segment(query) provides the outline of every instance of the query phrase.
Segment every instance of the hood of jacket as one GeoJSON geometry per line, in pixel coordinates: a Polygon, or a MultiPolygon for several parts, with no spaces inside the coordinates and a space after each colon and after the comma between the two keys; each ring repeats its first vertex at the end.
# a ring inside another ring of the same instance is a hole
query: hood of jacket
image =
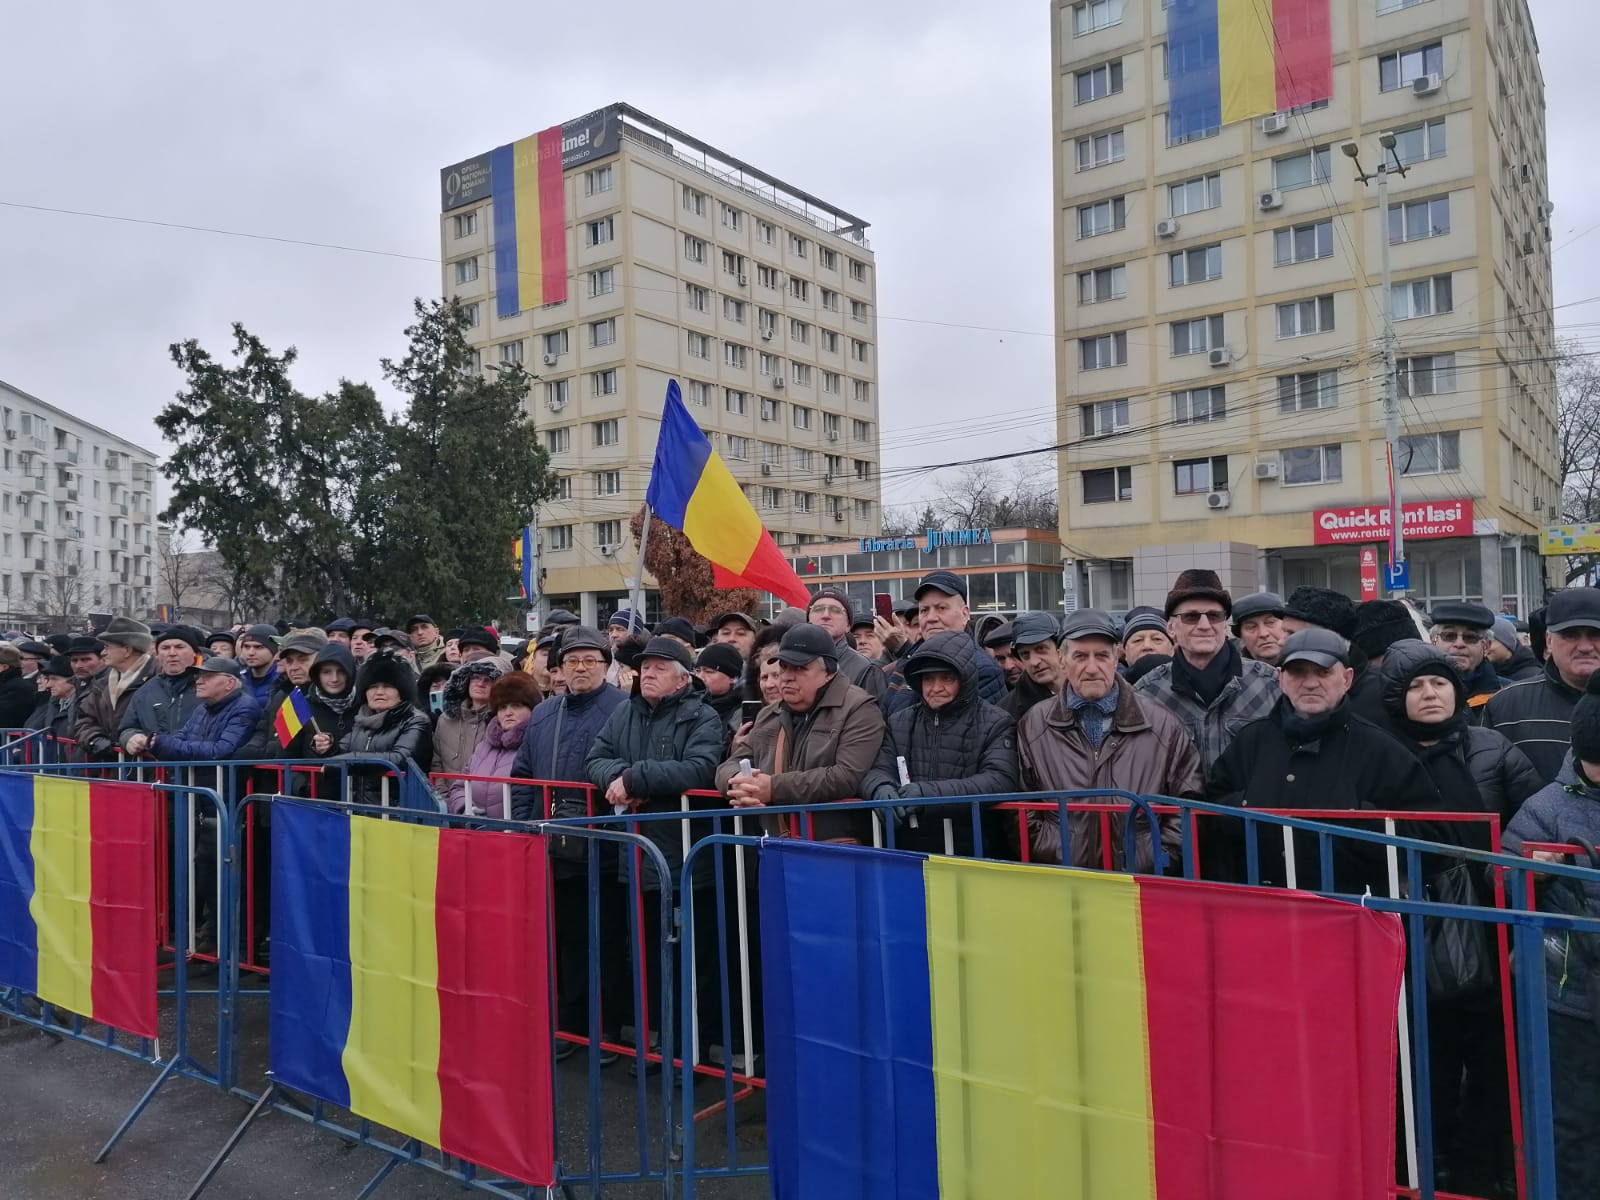
{"type": "Polygon", "coordinates": [[[955,701],[948,707],[952,710],[970,705],[977,697],[978,654],[982,653],[971,636],[964,632],[942,631],[925,638],[905,661],[904,673],[908,683],[920,698],[921,689],[916,680],[917,672],[927,670],[945,670],[955,672],[961,680],[959,693],[955,701]]]}
{"type": "Polygon", "coordinates": [[[1383,707],[1391,718],[1406,719],[1405,697],[1410,683],[1424,665],[1441,663],[1446,667],[1456,693],[1457,713],[1464,711],[1466,706],[1466,691],[1461,681],[1460,674],[1443,652],[1431,644],[1415,639],[1405,639],[1391,644],[1386,651],[1380,669],[1380,694],[1383,707]]]}
{"type": "Polygon", "coordinates": [[[358,673],[354,658],[346,644],[336,642],[330,642],[319,650],[314,657],[311,664],[309,688],[326,695],[318,682],[317,674],[319,666],[330,663],[339,666],[345,671],[348,680],[346,691],[337,695],[346,695],[354,688],[358,673]]]}
{"type": "Polygon", "coordinates": [[[455,719],[462,717],[464,707],[468,700],[470,684],[474,678],[483,678],[492,683],[506,673],[506,666],[497,658],[491,657],[458,666],[451,676],[443,691],[442,708],[443,715],[455,719]]]}

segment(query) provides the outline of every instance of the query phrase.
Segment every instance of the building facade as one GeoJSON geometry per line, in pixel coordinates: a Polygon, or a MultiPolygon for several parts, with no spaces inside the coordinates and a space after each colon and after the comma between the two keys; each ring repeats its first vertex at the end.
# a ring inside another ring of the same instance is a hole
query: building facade
{"type": "Polygon", "coordinates": [[[1332,0],[1333,97],[1290,111],[1169,138],[1165,0],[1091,0],[1052,5],[1061,526],[1077,602],[1115,609],[1160,600],[1182,566],[1212,566],[1236,593],[1313,584],[1359,594],[1363,560],[1387,562],[1388,489],[1382,344],[1384,306],[1394,315],[1402,436],[1399,457],[1411,594],[1424,601],[1467,598],[1519,613],[1542,602],[1546,577],[1536,538],[1559,505],[1544,87],[1526,0],[1332,0]],[[1375,170],[1388,132],[1405,175],[1392,174],[1388,213],[1355,174],[1375,170]],[[1389,240],[1393,285],[1382,295],[1379,238],[1389,240]]]}
{"type": "Polygon", "coordinates": [[[441,236],[444,293],[466,303],[483,369],[520,362],[534,377],[528,402],[560,478],[560,494],[536,514],[540,603],[568,607],[595,622],[625,602],[637,558],[628,523],[644,501],[667,383],[677,378],[684,401],[781,546],[863,535],[878,528],[880,509],[876,270],[862,220],[626,105],[617,104],[442,171],[441,236]],[[537,207],[541,229],[531,230],[526,216],[537,207]]]}
{"type": "Polygon", "coordinates": [[[0,381],[0,478],[0,624],[32,630],[81,626],[91,611],[149,617],[154,601],[154,526],[157,455],[0,381]]]}

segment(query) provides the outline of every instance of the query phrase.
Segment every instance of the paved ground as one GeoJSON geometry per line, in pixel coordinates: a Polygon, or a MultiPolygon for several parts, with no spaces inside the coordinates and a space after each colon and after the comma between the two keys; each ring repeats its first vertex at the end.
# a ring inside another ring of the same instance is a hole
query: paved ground
{"type": "MultiPolygon", "coordinates": [[[[183,1196],[247,1110],[246,1102],[187,1079],[170,1082],[103,1166],[89,1161],[155,1076],[153,1068],[88,1046],[54,1041],[34,1029],[0,1018],[0,1196],[5,1200],[162,1200],[183,1196]]],[[[348,1200],[356,1195],[387,1158],[278,1113],[260,1118],[205,1194],[218,1200],[279,1200],[285,1198],[348,1200]]],[[[603,1069],[599,1093],[604,1169],[626,1170],[638,1162],[635,1083],[625,1062],[603,1069]]],[[[581,1055],[558,1067],[557,1108],[562,1161],[572,1170],[586,1170],[587,1069],[581,1055]]],[[[393,1172],[378,1193],[385,1200],[469,1195],[455,1184],[431,1172],[407,1166],[393,1172]]],[[[265,1065],[264,1005],[246,1000],[241,1065],[241,1082],[256,1089],[265,1065]]],[[[758,1100],[737,1106],[736,1146],[742,1161],[764,1161],[766,1133],[758,1100]]],[[[769,1195],[764,1178],[701,1184],[698,1194],[712,1200],[742,1200],[769,1195]]],[[[698,1124],[699,1160],[705,1164],[726,1162],[725,1117],[715,1117],[698,1124]]],[[[619,1200],[661,1196],[661,1185],[605,1186],[602,1195],[619,1200]]],[[[197,1007],[196,1057],[210,1061],[202,1049],[209,1025],[202,1001],[197,1007]]],[[[697,1090],[697,1104],[709,1104],[721,1094],[720,1083],[703,1083],[697,1090]]],[[[653,1111],[659,1112],[659,1079],[650,1078],[653,1111]]],[[[653,1144],[658,1154],[661,1141],[658,1119],[652,1119],[653,1144]]],[[[591,1196],[587,1186],[573,1185],[572,1196],[591,1196]]]]}

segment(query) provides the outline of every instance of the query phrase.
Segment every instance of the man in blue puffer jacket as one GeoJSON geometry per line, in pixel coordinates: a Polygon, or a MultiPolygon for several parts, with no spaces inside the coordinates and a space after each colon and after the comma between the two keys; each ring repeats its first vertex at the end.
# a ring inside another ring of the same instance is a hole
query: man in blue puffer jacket
{"type": "Polygon", "coordinates": [[[261,712],[259,704],[243,686],[236,660],[212,657],[195,668],[193,690],[198,703],[177,733],[157,733],[153,740],[153,752],[161,761],[215,761],[229,759],[250,738],[261,712]]]}

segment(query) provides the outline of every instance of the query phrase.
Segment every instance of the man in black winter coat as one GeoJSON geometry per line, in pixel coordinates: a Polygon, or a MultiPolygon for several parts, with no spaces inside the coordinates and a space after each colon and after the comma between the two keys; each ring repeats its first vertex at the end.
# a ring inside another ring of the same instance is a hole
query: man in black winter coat
{"type": "Polygon", "coordinates": [[[1479,710],[1481,725],[1501,731],[1526,754],[1545,783],[1554,782],[1563,766],[1570,738],[1570,717],[1591,676],[1600,668],[1600,588],[1569,588],[1554,595],[1546,609],[1545,628],[1549,659],[1540,678],[1501,689],[1479,710]]]}
{"type": "Polygon", "coordinates": [[[35,680],[23,675],[21,654],[14,645],[8,642],[0,642],[0,730],[24,730],[40,700],[35,680]]]}

